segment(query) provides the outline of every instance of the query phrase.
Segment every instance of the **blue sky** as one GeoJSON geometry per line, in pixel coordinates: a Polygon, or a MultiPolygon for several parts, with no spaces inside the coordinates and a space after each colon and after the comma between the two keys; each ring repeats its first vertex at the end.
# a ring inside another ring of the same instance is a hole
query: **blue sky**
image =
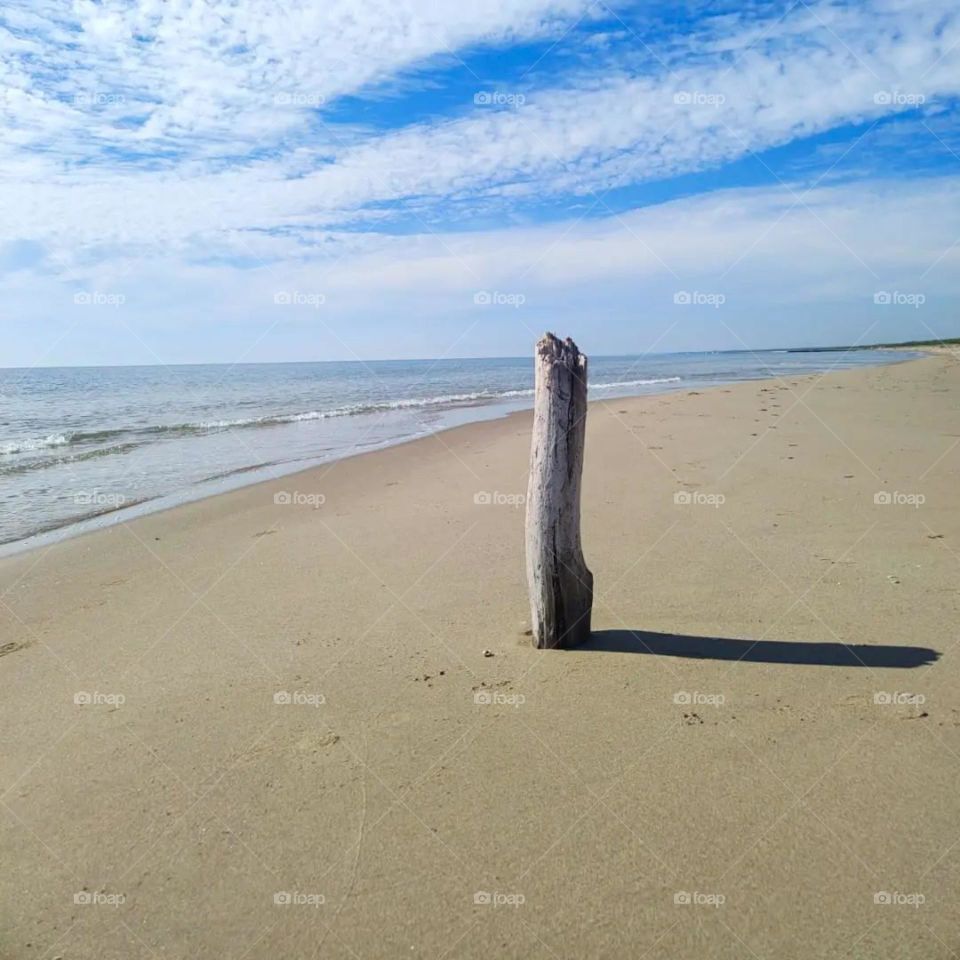
{"type": "Polygon", "coordinates": [[[573,335],[589,353],[815,345],[960,335],[960,13],[946,1],[638,4],[558,0],[476,0],[468,5],[410,0],[273,4],[28,1],[0,11],[0,326],[0,365],[245,361],[526,354],[543,328],[573,335]]]}

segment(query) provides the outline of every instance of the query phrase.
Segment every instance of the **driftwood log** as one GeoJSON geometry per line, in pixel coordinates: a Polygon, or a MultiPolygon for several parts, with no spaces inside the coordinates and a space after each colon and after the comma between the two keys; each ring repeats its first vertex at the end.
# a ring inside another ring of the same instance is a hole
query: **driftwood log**
{"type": "Polygon", "coordinates": [[[530,470],[526,509],[526,566],[531,609],[533,643],[539,648],[575,647],[590,637],[594,577],[583,560],[580,531],[580,494],[587,408],[587,359],[570,338],[562,341],[548,332],[537,342],[535,354],[535,398],[530,470]]]}

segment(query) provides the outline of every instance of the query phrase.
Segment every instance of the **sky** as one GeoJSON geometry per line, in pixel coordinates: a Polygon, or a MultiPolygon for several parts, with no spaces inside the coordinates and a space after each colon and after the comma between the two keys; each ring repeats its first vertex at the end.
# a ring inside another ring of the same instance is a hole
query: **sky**
{"type": "Polygon", "coordinates": [[[960,336],[960,10],[955,1],[626,3],[579,0],[269,0],[101,0],[8,0],[0,10],[0,366],[222,362],[527,355],[544,329],[573,337],[587,353],[610,354],[865,343],[960,336]]]}

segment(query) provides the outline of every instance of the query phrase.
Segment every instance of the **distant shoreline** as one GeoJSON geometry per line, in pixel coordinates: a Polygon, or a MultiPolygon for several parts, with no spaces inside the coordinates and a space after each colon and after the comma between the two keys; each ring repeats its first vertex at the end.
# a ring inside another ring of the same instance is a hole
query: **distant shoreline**
{"type": "Polygon", "coordinates": [[[805,348],[793,350],[787,352],[812,353],[861,351],[878,350],[927,350],[936,351],[944,349],[960,348],[960,338],[941,340],[913,341],[899,343],[888,343],[831,347],[805,348]]]}

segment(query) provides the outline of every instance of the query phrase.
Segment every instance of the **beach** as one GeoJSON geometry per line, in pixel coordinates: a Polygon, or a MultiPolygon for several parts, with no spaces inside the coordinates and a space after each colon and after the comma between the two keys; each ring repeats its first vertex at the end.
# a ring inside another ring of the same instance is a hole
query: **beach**
{"type": "Polygon", "coordinates": [[[583,547],[595,580],[592,644],[583,650],[531,649],[522,542],[531,413],[463,426],[150,515],[0,561],[0,671],[3,675],[0,957],[19,958],[588,957],[950,958],[960,949],[960,670],[957,665],[960,556],[960,364],[950,351],[901,364],[590,403],[583,494],[583,547]]]}

